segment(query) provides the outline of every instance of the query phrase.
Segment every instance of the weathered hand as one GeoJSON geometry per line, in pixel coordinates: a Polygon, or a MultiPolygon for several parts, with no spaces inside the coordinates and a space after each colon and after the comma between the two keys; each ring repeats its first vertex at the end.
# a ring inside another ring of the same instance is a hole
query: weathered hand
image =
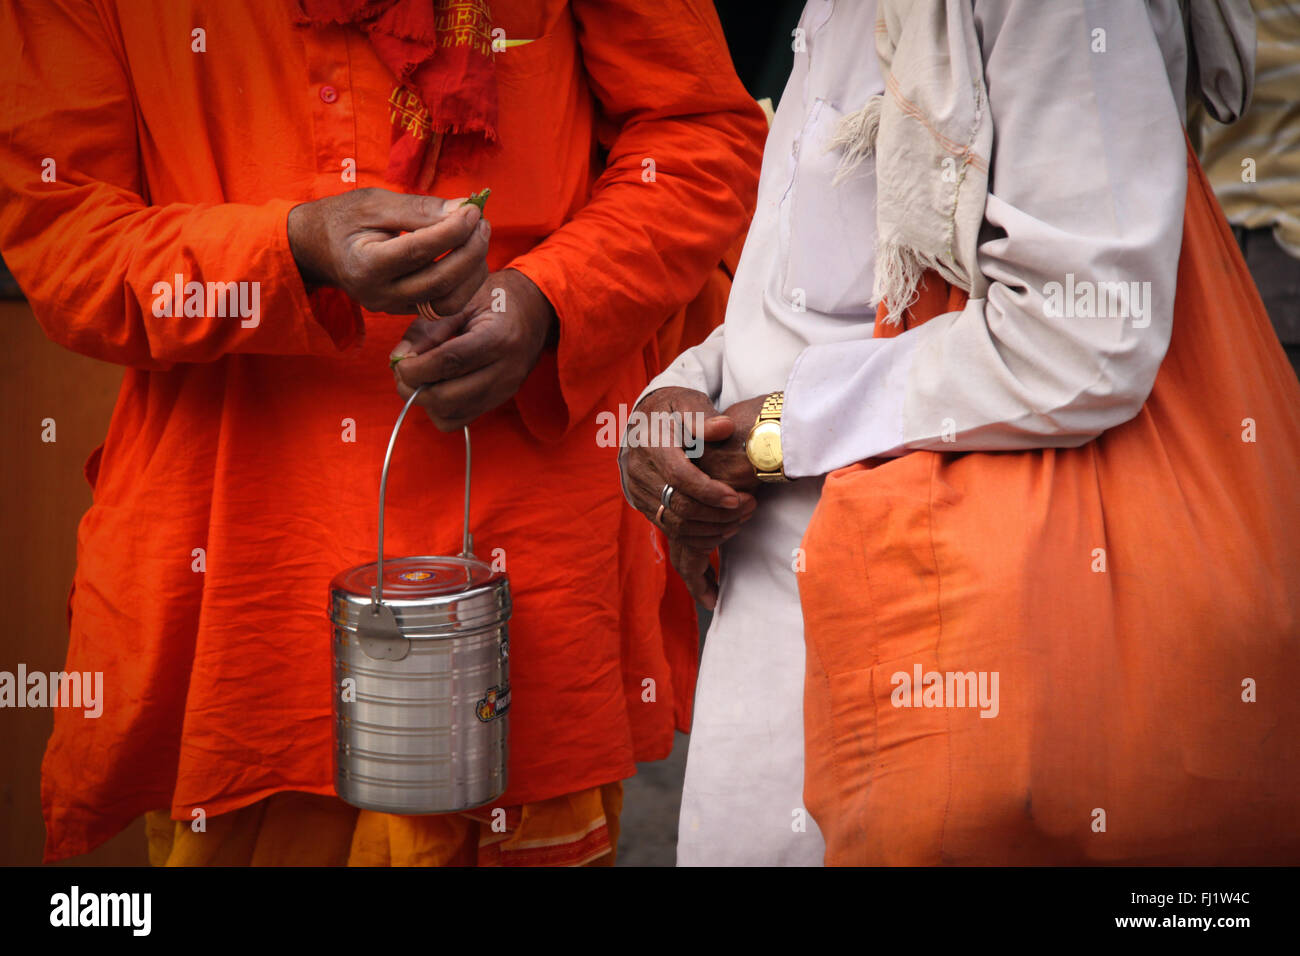
{"type": "Polygon", "coordinates": [[[719,415],[708,396],[697,390],[668,386],[646,395],[633,411],[649,424],[640,434],[644,437],[633,446],[631,439],[621,452],[619,462],[628,501],[654,523],[658,514],[664,485],[670,485],[675,489],[669,504],[657,522],[673,544],[707,555],[739,530],[740,524],[751,516],[757,503],[751,495],[740,493],[724,482],[715,481],[699,469],[685,448],[697,448],[727,432],[733,425],[719,415]],[[702,419],[702,427],[695,426],[702,419]]]}
{"type": "Polygon", "coordinates": [[[714,433],[698,462],[699,467],[709,476],[738,490],[754,490],[760,483],[745,450],[745,444],[767,396],[762,395],[733,404],[721,414],[730,422],[730,427],[720,427],[714,433]]]}
{"type": "MultiPolygon", "coordinates": [[[[669,534],[669,558],[694,598],[711,611],[716,607],[719,583],[710,561],[712,550],[739,531],[739,523],[752,515],[757,500],[745,492],[755,489],[760,483],[745,450],[745,444],[767,396],[763,395],[735,403],[718,416],[706,396],[683,389],[667,390],[693,395],[703,399],[710,417],[705,421],[703,452],[696,460],[697,469],[713,480],[733,489],[746,504],[740,520],[724,526],[728,529],[720,536],[711,533],[703,522],[683,522],[681,527],[687,533],[669,534]],[[703,529],[693,536],[694,529],[703,529]]],[[[682,407],[691,407],[689,398],[678,401],[682,407]]],[[[679,493],[672,498],[674,508],[678,505],[679,493]]],[[[624,465],[625,488],[629,469],[624,465]]],[[[683,501],[685,507],[693,507],[695,502],[683,501]]],[[[661,393],[657,391],[646,397],[646,401],[661,393]]],[[[669,516],[665,511],[665,525],[669,516]]]]}
{"type": "Polygon", "coordinates": [[[443,200],[437,197],[399,193],[368,187],[296,206],[289,212],[287,229],[290,247],[306,286],[337,286],[369,310],[397,314],[414,314],[419,303],[428,302],[439,315],[459,314],[488,275],[486,260],[490,228],[476,204],[462,205],[463,199],[443,200]]]}
{"type": "Polygon", "coordinates": [[[712,551],[701,551],[682,544],[680,539],[669,538],[669,557],[673,566],[681,577],[691,595],[709,611],[715,610],[718,594],[718,578],[710,562],[712,551]]]}
{"type": "Polygon", "coordinates": [[[533,369],[549,339],[557,332],[556,312],[531,279],[511,268],[490,274],[460,314],[437,321],[415,320],[393,351],[395,381],[403,398],[409,397],[413,389],[423,383],[432,383],[416,399],[441,431],[454,431],[511,399],[533,369]]]}

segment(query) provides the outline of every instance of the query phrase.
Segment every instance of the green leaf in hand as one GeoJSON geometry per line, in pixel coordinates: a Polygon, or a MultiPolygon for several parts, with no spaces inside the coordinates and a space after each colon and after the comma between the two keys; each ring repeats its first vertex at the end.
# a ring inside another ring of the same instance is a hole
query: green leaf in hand
{"type": "Polygon", "coordinates": [[[491,192],[490,188],[484,188],[481,192],[473,193],[462,203],[462,206],[468,204],[474,204],[483,210],[486,202],[491,192]]]}

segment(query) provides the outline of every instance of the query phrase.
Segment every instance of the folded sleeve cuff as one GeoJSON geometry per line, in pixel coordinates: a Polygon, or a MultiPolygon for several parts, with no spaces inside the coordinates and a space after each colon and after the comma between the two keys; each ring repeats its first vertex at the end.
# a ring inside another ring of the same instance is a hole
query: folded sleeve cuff
{"type": "Polygon", "coordinates": [[[567,280],[562,269],[535,250],[510,262],[505,268],[512,269],[527,277],[550,303],[555,312],[559,333],[559,344],[554,348],[545,348],[536,364],[516,393],[515,403],[523,423],[535,437],[545,441],[558,441],[600,396],[570,385],[566,387],[561,368],[561,357],[566,351],[566,334],[572,332],[566,319],[575,307],[569,297],[567,280]]]}
{"type": "Polygon", "coordinates": [[[893,338],[867,339],[810,346],[799,355],[787,379],[782,417],[782,445],[785,473],[792,478],[822,475],[866,458],[899,456],[904,453],[904,400],[916,339],[909,333],[893,338]]]}
{"type": "Polygon", "coordinates": [[[308,292],[302,281],[288,238],[287,217],[297,203],[284,200],[274,200],[263,207],[270,227],[270,253],[274,261],[272,272],[281,278],[276,285],[284,290],[294,314],[311,318],[304,329],[305,340],[300,349],[308,354],[319,354],[333,349],[343,350],[359,342],[364,332],[364,318],[360,306],[341,289],[327,286],[308,292]]]}

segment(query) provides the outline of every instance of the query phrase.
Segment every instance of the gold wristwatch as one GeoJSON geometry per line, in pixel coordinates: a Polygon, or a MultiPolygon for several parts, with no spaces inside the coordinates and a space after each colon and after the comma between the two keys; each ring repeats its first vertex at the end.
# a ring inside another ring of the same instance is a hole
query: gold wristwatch
{"type": "Polygon", "coordinates": [[[784,482],[789,480],[783,470],[783,458],[781,442],[781,417],[783,408],[784,392],[778,391],[767,396],[745,443],[746,454],[754,469],[759,480],[767,482],[784,482]]]}

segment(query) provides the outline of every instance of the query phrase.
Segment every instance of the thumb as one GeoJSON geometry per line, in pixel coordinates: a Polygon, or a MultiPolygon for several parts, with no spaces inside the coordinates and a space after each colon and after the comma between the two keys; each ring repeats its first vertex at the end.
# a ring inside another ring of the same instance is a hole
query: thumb
{"type": "Polygon", "coordinates": [[[390,353],[389,360],[393,365],[407,357],[424,353],[448,341],[462,330],[465,322],[465,314],[443,318],[436,321],[431,321],[421,318],[413,320],[401,339],[390,353]]]}
{"type": "Polygon", "coordinates": [[[727,439],[734,433],[736,425],[735,421],[726,415],[714,415],[704,421],[699,437],[706,442],[718,442],[727,439]]]}
{"type": "Polygon", "coordinates": [[[473,204],[465,205],[466,196],[445,200],[436,196],[400,193],[380,189],[376,211],[379,220],[370,225],[394,233],[414,231],[438,223],[449,216],[458,214],[466,217],[472,226],[481,216],[481,210],[473,204]]]}

